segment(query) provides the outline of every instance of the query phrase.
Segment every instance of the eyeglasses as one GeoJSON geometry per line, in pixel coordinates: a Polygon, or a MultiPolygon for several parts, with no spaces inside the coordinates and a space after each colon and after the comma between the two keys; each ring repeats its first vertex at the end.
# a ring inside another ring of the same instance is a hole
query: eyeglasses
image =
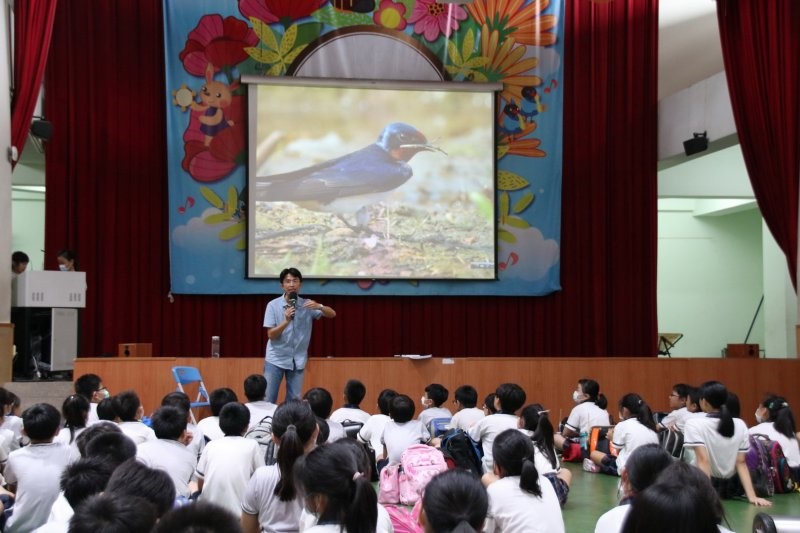
{"type": "Polygon", "coordinates": [[[679,398],[680,396],[679,394],[675,394],[673,393],[668,396],[670,397],[675,397],[679,398]]]}

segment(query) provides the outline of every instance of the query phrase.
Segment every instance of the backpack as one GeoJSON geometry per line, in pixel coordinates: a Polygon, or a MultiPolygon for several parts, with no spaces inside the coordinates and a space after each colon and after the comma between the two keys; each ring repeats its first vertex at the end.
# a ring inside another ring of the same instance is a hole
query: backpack
{"type": "Polygon", "coordinates": [[[767,448],[770,460],[772,479],[775,493],[786,493],[795,491],[795,483],[792,476],[790,467],[779,442],[770,440],[764,443],[767,448]]]}
{"type": "Polygon", "coordinates": [[[758,497],[770,497],[774,494],[775,490],[773,481],[774,477],[772,470],[772,459],[770,455],[770,440],[764,435],[753,434],[749,436],[750,447],[745,457],[746,464],[750,473],[753,489],[758,497]]]}
{"type": "Polygon", "coordinates": [[[608,438],[608,431],[614,427],[612,426],[593,426],[590,430],[588,441],[588,450],[590,455],[593,451],[598,451],[615,457],[618,456],[618,450],[608,438]]]}
{"type": "Polygon", "coordinates": [[[435,438],[440,436],[446,433],[450,429],[449,426],[451,419],[450,417],[441,417],[437,418],[434,418],[429,421],[427,427],[431,438],[435,438]]]}
{"type": "Polygon", "coordinates": [[[386,466],[381,470],[379,475],[378,498],[378,502],[382,504],[396,504],[400,503],[400,495],[399,478],[400,464],[392,464],[386,466]]]}
{"type": "Polygon", "coordinates": [[[420,499],[427,484],[435,475],[448,469],[447,464],[442,453],[439,449],[423,444],[417,444],[408,447],[402,454],[399,475],[400,503],[407,505],[413,505],[420,499]]]}
{"type": "Polygon", "coordinates": [[[394,505],[386,505],[385,508],[389,516],[393,529],[394,533],[424,533],[424,530],[419,523],[419,505],[415,505],[411,512],[405,508],[394,505]]]}
{"type": "Polygon", "coordinates": [[[357,436],[364,424],[359,421],[355,421],[347,419],[341,422],[345,433],[346,437],[356,439],[357,436]]]}
{"type": "Polygon", "coordinates": [[[673,458],[681,458],[683,454],[683,444],[684,440],[683,433],[677,430],[666,428],[659,432],[658,437],[660,446],[668,452],[673,458]]]}
{"type": "Polygon", "coordinates": [[[441,438],[440,449],[449,468],[460,468],[473,474],[477,477],[481,476],[483,471],[481,459],[482,455],[477,445],[462,429],[455,428],[447,431],[441,438]]]}
{"type": "Polygon", "coordinates": [[[256,440],[265,456],[265,464],[270,465],[275,464],[276,460],[275,455],[275,446],[272,437],[272,416],[268,415],[263,418],[254,426],[248,429],[244,436],[256,440]]]}

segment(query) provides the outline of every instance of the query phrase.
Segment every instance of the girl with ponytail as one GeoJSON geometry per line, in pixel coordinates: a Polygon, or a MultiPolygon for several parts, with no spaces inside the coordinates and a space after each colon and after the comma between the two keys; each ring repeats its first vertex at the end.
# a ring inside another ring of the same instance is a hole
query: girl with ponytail
{"type": "Polygon", "coordinates": [[[749,434],[762,434],[768,436],[771,440],[776,441],[780,444],[795,481],[800,481],[800,446],[798,442],[796,422],[787,400],[783,397],[775,395],[769,395],[759,405],[755,413],[757,425],[749,429],[749,434]]]}
{"type": "Polygon", "coordinates": [[[476,533],[482,530],[487,515],[488,501],[486,490],[472,474],[460,469],[450,469],[437,475],[427,484],[422,500],[422,509],[419,520],[424,529],[425,533],[476,533]]]}
{"type": "Polygon", "coordinates": [[[707,381],[699,387],[700,407],[707,416],[691,418],[686,423],[684,435],[684,447],[694,451],[696,465],[711,478],[712,484],[722,498],[739,497],[743,491],[749,502],[757,506],[771,506],[769,501],[756,496],[745,460],[749,447],[749,437],[746,425],[743,420],[733,417],[728,406],[729,395],[725,385],[716,381],[707,381]]]}
{"type": "Polygon", "coordinates": [[[257,533],[261,531],[286,530],[297,530],[302,508],[302,502],[295,485],[293,470],[296,461],[315,447],[317,435],[319,430],[316,418],[308,403],[297,400],[290,400],[276,408],[272,423],[273,439],[277,448],[277,464],[264,466],[256,470],[249,482],[242,501],[242,525],[245,533],[257,533]]]}
{"type": "Polygon", "coordinates": [[[557,448],[563,451],[566,445],[574,443],[565,439],[576,439],[585,453],[588,448],[588,438],[591,428],[595,426],[605,426],[611,424],[611,419],[609,414],[606,410],[608,403],[607,399],[600,391],[600,384],[592,379],[584,378],[578,380],[576,389],[572,393],[572,398],[576,405],[571,411],[563,426],[562,432],[555,435],[555,444],[557,448]]]}
{"type": "Polygon", "coordinates": [[[563,507],[567,500],[572,473],[566,469],[562,469],[555,449],[554,438],[554,429],[549,417],[549,412],[540,404],[531,404],[522,409],[519,422],[519,428],[531,432],[531,439],[534,443],[535,465],[538,472],[549,480],[556,492],[561,506],[563,507]]]}
{"type": "Polygon", "coordinates": [[[488,484],[489,508],[486,525],[484,529],[486,533],[502,532],[507,533],[563,533],[565,528],[557,494],[550,483],[540,483],[540,477],[535,465],[535,456],[534,445],[530,438],[517,429],[509,429],[499,434],[493,442],[494,475],[484,475],[484,483],[488,484]]]}

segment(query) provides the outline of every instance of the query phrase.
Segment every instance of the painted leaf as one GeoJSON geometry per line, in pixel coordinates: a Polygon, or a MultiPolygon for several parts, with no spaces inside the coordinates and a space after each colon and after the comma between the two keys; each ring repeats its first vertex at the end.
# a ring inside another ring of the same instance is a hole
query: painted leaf
{"type": "Polygon", "coordinates": [[[207,216],[203,219],[206,224],[216,224],[224,222],[230,220],[230,215],[226,213],[218,213],[207,216]]]}
{"type": "Polygon", "coordinates": [[[260,63],[266,63],[271,64],[279,61],[280,57],[275,51],[267,49],[249,47],[245,49],[245,50],[251,58],[260,63]]]}
{"type": "Polygon", "coordinates": [[[509,210],[509,196],[507,192],[502,192],[499,196],[499,213],[502,218],[508,216],[509,210]]]}
{"type": "Polygon", "coordinates": [[[245,228],[243,223],[239,222],[221,230],[218,235],[221,240],[229,240],[239,236],[244,232],[245,228]]]}
{"type": "Polygon", "coordinates": [[[223,202],[221,198],[210,188],[206,186],[201,186],[200,191],[201,195],[209,202],[209,204],[218,209],[223,209],[223,202]]]}
{"type": "Polygon", "coordinates": [[[449,58],[451,63],[455,65],[459,65],[463,63],[462,57],[458,50],[456,46],[453,42],[448,40],[447,43],[447,49],[449,58]]]}
{"type": "Polygon", "coordinates": [[[471,56],[474,49],[475,44],[474,33],[472,29],[469,29],[466,34],[462,43],[462,56],[465,60],[471,56]]]}
{"type": "Polygon", "coordinates": [[[226,214],[232,215],[236,210],[238,206],[238,193],[236,187],[230,186],[227,192],[227,203],[224,210],[226,214]]]}
{"type": "Polygon", "coordinates": [[[520,213],[530,206],[533,201],[535,196],[532,192],[526,192],[520,199],[516,201],[511,212],[516,213],[520,213]]]}
{"type": "Polygon", "coordinates": [[[509,144],[502,144],[498,145],[497,149],[498,151],[497,158],[500,159],[506,155],[510,149],[510,148],[509,144]]]}
{"type": "Polygon", "coordinates": [[[519,217],[514,216],[510,216],[506,218],[505,223],[509,226],[522,229],[530,227],[530,223],[523,219],[519,217]]]}
{"type": "Polygon", "coordinates": [[[287,28],[281,41],[279,50],[278,51],[281,56],[284,57],[293,49],[296,41],[297,35],[297,25],[293,25],[287,28]]]}
{"type": "Polygon", "coordinates": [[[250,17],[250,20],[253,30],[264,45],[273,50],[278,50],[278,44],[277,39],[271,27],[258,19],[254,17],[250,17]]]}
{"type": "Polygon", "coordinates": [[[500,170],[498,173],[498,189],[505,191],[512,191],[521,189],[529,185],[529,182],[517,174],[509,171],[500,170]]]}
{"type": "Polygon", "coordinates": [[[498,232],[498,238],[503,241],[513,244],[517,242],[517,239],[515,235],[505,230],[499,229],[498,232]]]}

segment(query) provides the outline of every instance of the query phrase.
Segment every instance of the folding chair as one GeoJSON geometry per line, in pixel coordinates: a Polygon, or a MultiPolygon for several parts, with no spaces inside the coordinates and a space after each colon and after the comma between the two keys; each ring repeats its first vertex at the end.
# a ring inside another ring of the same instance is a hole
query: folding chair
{"type": "Polygon", "coordinates": [[[177,390],[186,393],[183,386],[195,383],[199,384],[196,400],[190,403],[190,414],[192,423],[196,424],[196,419],[191,409],[207,406],[210,406],[209,394],[204,384],[200,373],[198,369],[194,367],[184,366],[177,366],[172,368],[172,373],[177,385],[177,390]]]}

